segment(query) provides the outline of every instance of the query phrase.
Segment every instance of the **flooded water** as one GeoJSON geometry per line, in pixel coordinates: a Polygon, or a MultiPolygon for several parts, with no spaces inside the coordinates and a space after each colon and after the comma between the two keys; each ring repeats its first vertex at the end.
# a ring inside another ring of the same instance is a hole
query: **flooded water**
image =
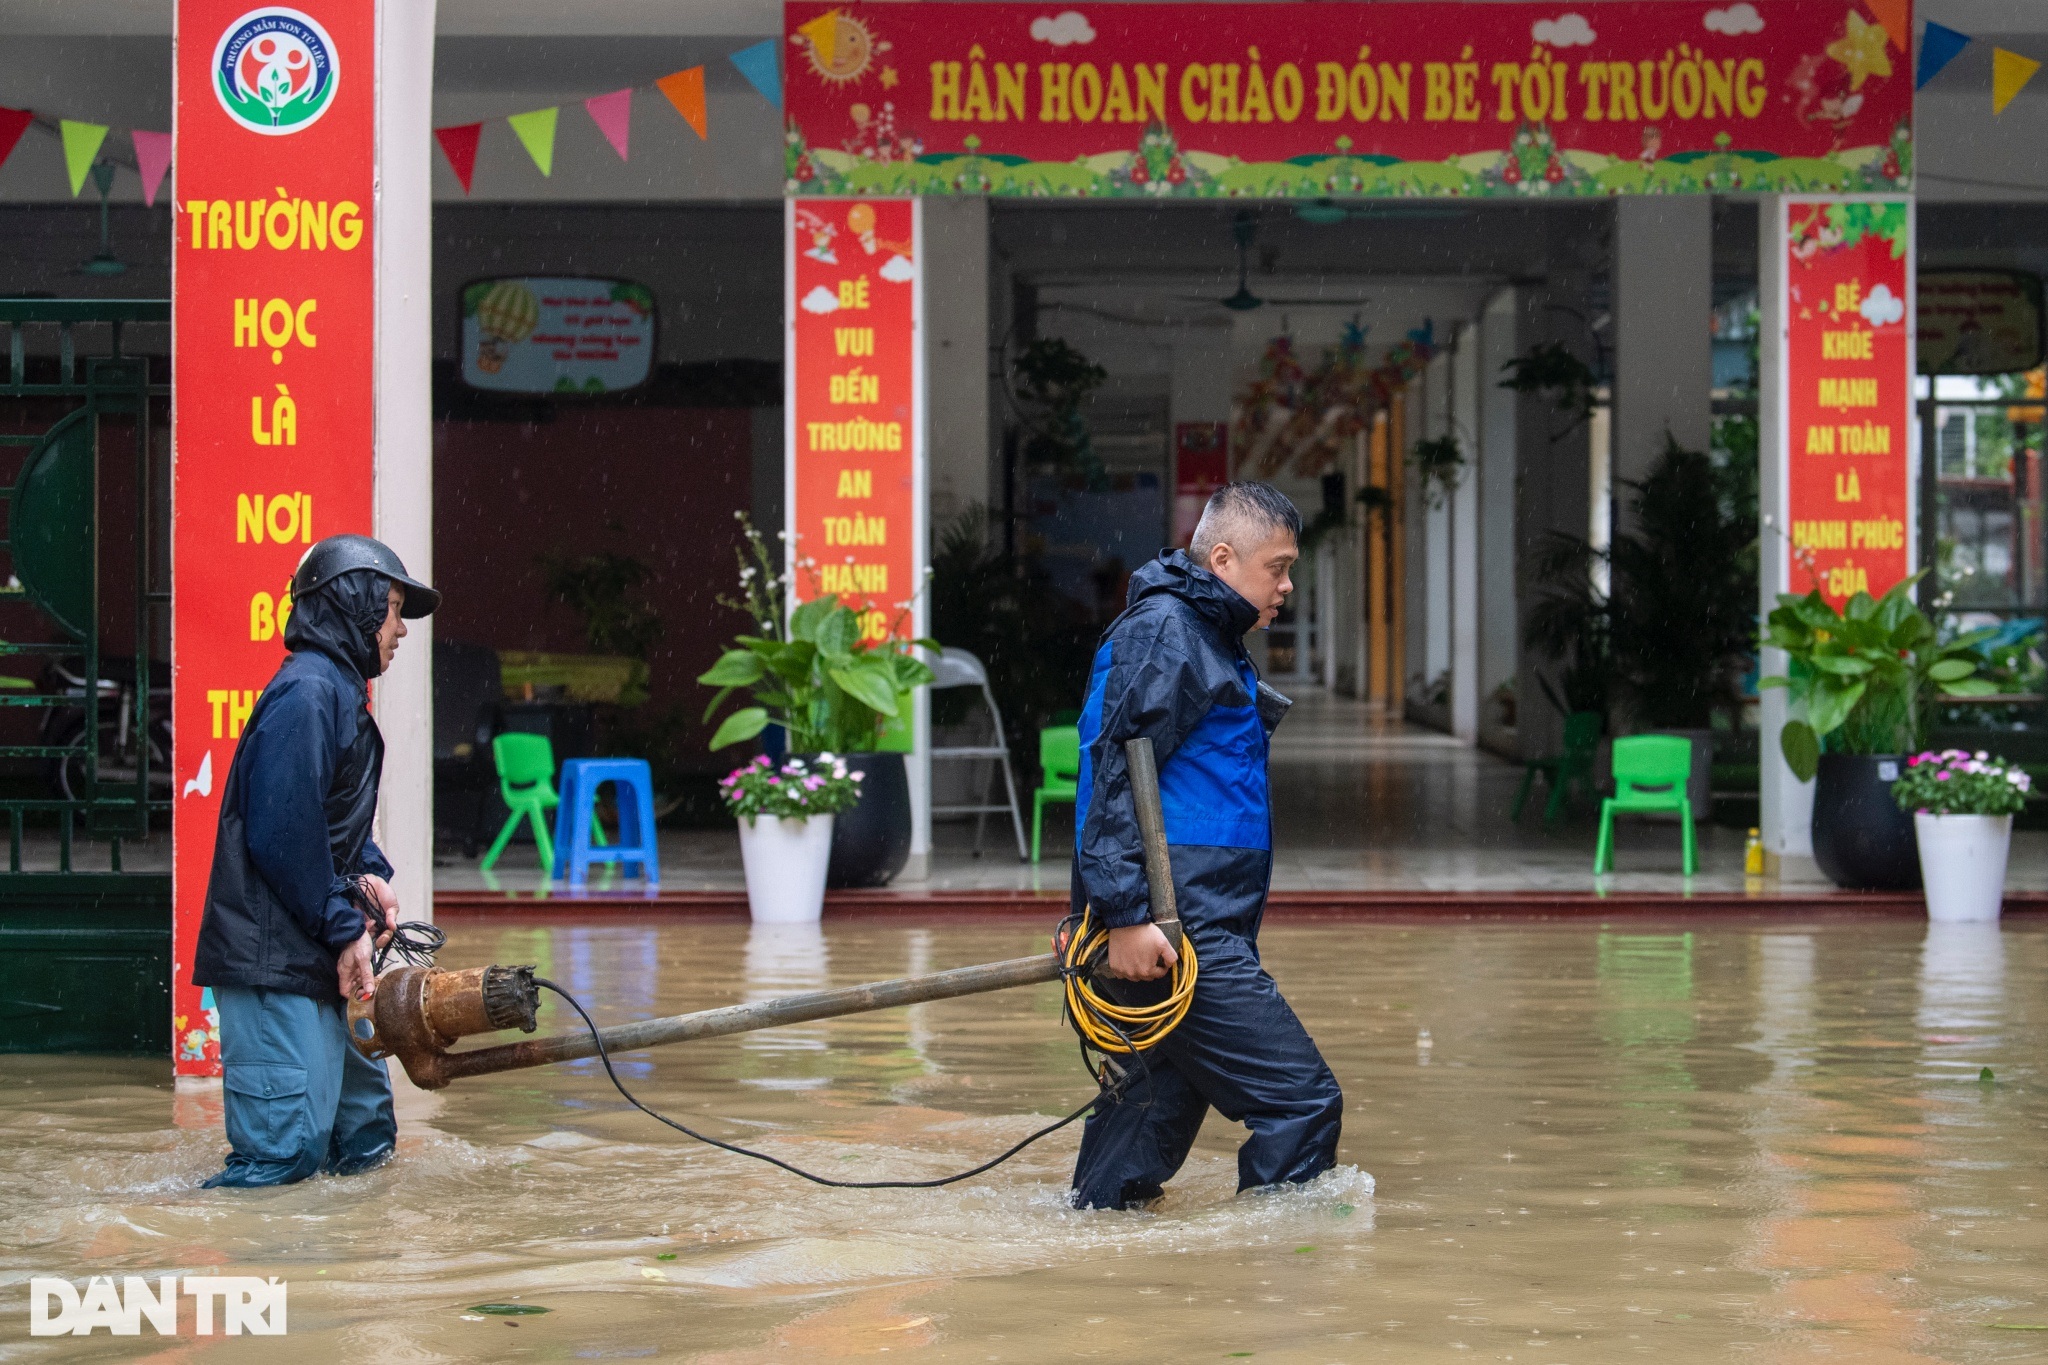
{"type": "MultiPolygon", "coordinates": [[[[1839,920],[1728,925],[1271,925],[1265,955],[1345,1086],[1344,1167],[1309,1188],[1258,1198],[1233,1195],[1236,1128],[1212,1116],[1184,1174],[1149,1212],[1078,1213],[1061,1200],[1077,1134],[1069,1129],[980,1181],[940,1191],[832,1191],[681,1139],[624,1106],[593,1062],[462,1082],[438,1095],[405,1095],[399,1159],[374,1175],[260,1192],[198,1191],[222,1156],[217,1098],[172,1095],[164,1063],[0,1057],[0,1359],[183,1357],[339,1362],[666,1359],[727,1363],[874,1356],[928,1360],[1595,1361],[2007,1361],[2048,1353],[2048,1079],[2048,925],[2017,919],[2003,929],[1839,920]],[[30,1340],[27,1277],[94,1273],[277,1275],[289,1283],[289,1338],[30,1340]],[[551,1311],[516,1318],[467,1311],[514,1300],[551,1311]]],[[[835,1177],[927,1177],[975,1163],[1088,1094],[1050,987],[645,1052],[621,1063],[629,1083],[656,1107],[835,1177]]],[[[1041,934],[1017,924],[932,928],[836,923],[820,935],[725,924],[455,930],[443,965],[536,961],[610,1022],[1036,951],[1041,934]]]]}

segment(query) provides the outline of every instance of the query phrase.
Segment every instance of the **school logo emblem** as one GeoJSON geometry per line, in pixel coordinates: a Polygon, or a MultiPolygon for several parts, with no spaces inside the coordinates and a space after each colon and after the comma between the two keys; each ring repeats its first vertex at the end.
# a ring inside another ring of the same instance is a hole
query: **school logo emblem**
{"type": "Polygon", "coordinates": [[[244,129],[263,135],[279,136],[300,132],[318,120],[332,104],[339,79],[339,59],[335,45],[318,22],[298,10],[268,5],[248,12],[229,24],[216,45],[213,61],[215,92],[226,114],[244,129]]]}

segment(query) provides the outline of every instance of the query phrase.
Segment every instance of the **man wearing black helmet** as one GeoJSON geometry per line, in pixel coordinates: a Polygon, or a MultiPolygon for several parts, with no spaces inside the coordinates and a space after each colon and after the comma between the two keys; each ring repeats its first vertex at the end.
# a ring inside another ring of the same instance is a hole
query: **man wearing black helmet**
{"type": "Polygon", "coordinates": [[[322,1171],[347,1175],[379,1165],[394,1150],[395,1126],[388,1073],[348,1044],[345,1000],[372,990],[372,947],[387,937],[399,907],[387,881],[393,870],[371,837],[383,757],[383,740],[368,710],[368,682],[387,670],[411,619],[429,614],[440,594],[411,577],[392,550],[367,536],[325,538],[306,553],[293,576],[285,659],[248,718],[228,773],[194,968],[194,984],[212,988],[220,1016],[226,1127],[233,1152],[208,1187],[289,1184],[322,1171]]]}

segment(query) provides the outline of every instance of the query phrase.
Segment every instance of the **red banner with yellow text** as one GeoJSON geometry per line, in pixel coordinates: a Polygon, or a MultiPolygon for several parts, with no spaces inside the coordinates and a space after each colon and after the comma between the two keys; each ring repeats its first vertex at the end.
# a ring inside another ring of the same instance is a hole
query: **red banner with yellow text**
{"type": "Polygon", "coordinates": [[[248,0],[178,0],[176,8],[176,197],[173,296],[174,501],[173,505],[174,869],[174,1042],[177,1074],[219,1074],[218,1018],[209,995],[191,984],[194,945],[204,904],[222,792],[243,724],[282,657],[290,575],[309,544],[327,534],[371,529],[372,496],[375,131],[374,0],[293,0],[293,6],[251,6],[248,0]]]}
{"type": "Polygon", "coordinates": [[[1789,590],[1803,594],[1817,587],[1837,606],[1859,591],[1879,596],[1914,570],[1912,475],[1914,335],[1910,201],[1903,199],[1787,199],[1782,202],[1785,297],[1784,391],[1787,515],[1792,546],[1789,590]]]}
{"type": "Polygon", "coordinates": [[[852,3],[794,0],[786,4],[786,190],[793,194],[1229,197],[1597,195],[1745,191],[1872,191],[1908,188],[1911,178],[1912,0],[1693,0],[1577,5],[1497,3],[1160,4],[852,3]]]}
{"type": "Polygon", "coordinates": [[[863,614],[864,637],[872,643],[890,634],[912,639],[919,584],[917,468],[922,438],[918,367],[921,247],[917,206],[910,200],[852,199],[793,202],[787,206],[786,488],[793,602],[831,593],[863,614]]]}

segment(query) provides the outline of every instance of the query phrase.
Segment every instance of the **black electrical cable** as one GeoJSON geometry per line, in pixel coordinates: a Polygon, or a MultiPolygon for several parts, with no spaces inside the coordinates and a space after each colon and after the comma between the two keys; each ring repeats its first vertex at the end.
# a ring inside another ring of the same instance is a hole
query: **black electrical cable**
{"type": "Polygon", "coordinates": [[[811,1173],[771,1155],[739,1146],[699,1133],[648,1106],[630,1091],[615,1072],[601,1032],[579,1001],[568,991],[548,978],[534,977],[535,984],[559,995],[580,1015],[597,1046],[599,1058],[615,1088],[635,1108],[684,1135],[718,1149],[762,1161],[817,1184],[828,1187],[852,1189],[926,1189],[946,1186],[978,1176],[1013,1158],[1030,1145],[1083,1117],[1106,1099],[1113,1099],[1135,1073],[1127,1071],[1112,1082],[1103,1083],[1096,1096],[1067,1116],[1032,1133],[993,1159],[957,1174],[929,1180],[871,1181],[837,1180],[811,1173]]]}

